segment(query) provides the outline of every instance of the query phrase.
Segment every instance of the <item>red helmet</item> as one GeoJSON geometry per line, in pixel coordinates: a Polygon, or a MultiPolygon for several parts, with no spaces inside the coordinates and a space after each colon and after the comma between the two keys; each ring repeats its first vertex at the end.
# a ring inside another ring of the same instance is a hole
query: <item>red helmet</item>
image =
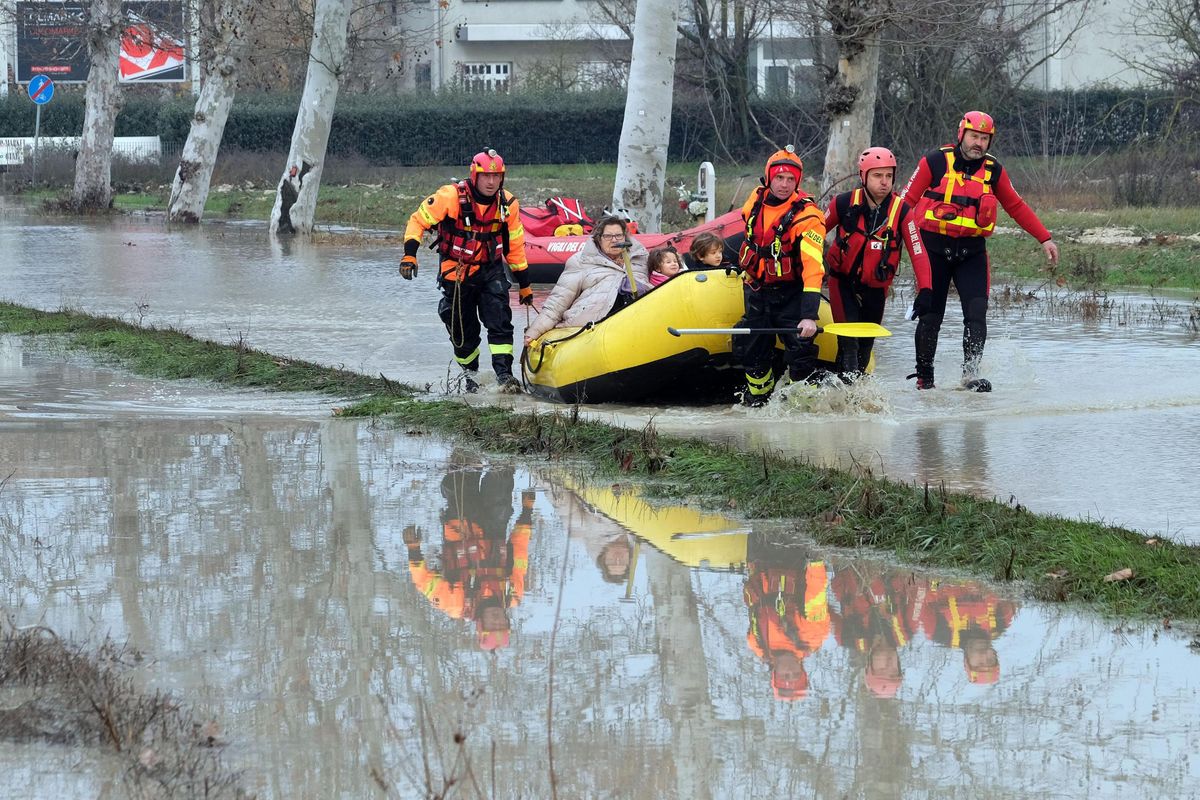
{"type": "Polygon", "coordinates": [[[994,139],[996,132],[994,121],[992,117],[986,113],[979,111],[967,111],[958,124],[957,139],[958,144],[962,142],[965,131],[970,130],[989,135],[994,139]]]}
{"type": "Polygon", "coordinates": [[[506,170],[503,158],[492,148],[475,155],[470,164],[470,179],[473,184],[478,174],[504,174],[506,170]]]}
{"type": "Polygon", "coordinates": [[[785,679],[772,670],[771,683],[775,698],[779,700],[790,701],[803,700],[808,694],[809,680],[806,672],[801,670],[797,676],[785,679]]]}
{"type": "Polygon", "coordinates": [[[865,185],[867,172],[872,169],[892,167],[894,171],[897,166],[897,160],[893,153],[885,147],[871,147],[861,153],[858,160],[858,168],[861,182],[865,185]]]}
{"type": "Polygon", "coordinates": [[[509,643],[510,633],[507,629],[499,631],[479,631],[477,635],[477,640],[479,648],[484,651],[493,651],[498,649],[507,647],[509,643]]]}
{"type": "Polygon", "coordinates": [[[794,147],[789,144],[785,148],[775,152],[768,160],[765,169],[765,183],[769,184],[772,178],[782,169],[794,173],[798,186],[803,176],[803,162],[795,152],[794,147]]]}

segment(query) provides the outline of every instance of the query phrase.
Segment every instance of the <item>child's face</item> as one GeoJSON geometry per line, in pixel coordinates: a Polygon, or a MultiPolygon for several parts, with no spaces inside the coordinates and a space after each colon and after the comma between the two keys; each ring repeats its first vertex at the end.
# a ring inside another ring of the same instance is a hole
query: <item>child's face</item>
{"type": "Polygon", "coordinates": [[[708,266],[717,267],[722,264],[723,248],[718,246],[713,246],[702,255],[699,260],[704,264],[708,266]]]}
{"type": "Polygon", "coordinates": [[[657,271],[667,277],[672,277],[680,272],[681,268],[677,256],[672,253],[664,255],[658,266],[657,271]]]}

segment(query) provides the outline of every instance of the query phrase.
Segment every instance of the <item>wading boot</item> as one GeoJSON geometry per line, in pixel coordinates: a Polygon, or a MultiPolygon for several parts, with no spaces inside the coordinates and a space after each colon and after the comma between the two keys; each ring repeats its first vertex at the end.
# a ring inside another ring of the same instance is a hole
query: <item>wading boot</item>
{"type": "Polygon", "coordinates": [[[916,379],[916,388],[919,390],[935,389],[934,376],[931,368],[925,373],[918,366],[918,371],[908,375],[906,380],[916,379]]]}
{"type": "Polygon", "coordinates": [[[475,394],[479,391],[478,375],[477,371],[464,370],[463,375],[463,387],[465,392],[469,394],[475,394]]]}
{"type": "Polygon", "coordinates": [[[496,375],[498,386],[501,392],[505,394],[520,394],[522,390],[520,382],[515,378],[512,372],[513,357],[506,355],[493,355],[492,360],[493,369],[496,375]]]}
{"type": "Polygon", "coordinates": [[[742,405],[753,408],[762,407],[767,403],[775,385],[772,369],[768,368],[746,371],[746,385],[741,396],[742,405]]]}

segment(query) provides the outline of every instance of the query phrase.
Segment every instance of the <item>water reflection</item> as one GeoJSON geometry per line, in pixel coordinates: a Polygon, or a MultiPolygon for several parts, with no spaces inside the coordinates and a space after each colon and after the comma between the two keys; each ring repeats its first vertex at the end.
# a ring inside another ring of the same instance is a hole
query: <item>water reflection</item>
{"type": "Polygon", "coordinates": [[[446,505],[443,511],[439,555],[428,560],[423,552],[429,548],[418,525],[406,526],[402,536],[407,547],[409,571],[416,589],[437,609],[449,617],[475,623],[478,645],[484,651],[509,645],[511,626],[508,609],[517,606],[523,596],[528,565],[534,495],[532,491],[521,492],[520,511],[509,532],[513,509],[514,469],[510,466],[483,466],[461,451],[453,455],[440,489],[446,505]]]}
{"type": "MultiPolygon", "coordinates": [[[[994,798],[1060,793],[1062,780],[1093,795],[1186,796],[1198,784],[1195,659],[1181,642],[1136,631],[1118,636],[1087,617],[1016,604],[986,586],[926,576],[786,543],[795,534],[683,505],[650,505],[630,486],[598,486],[468,452],[438,440],[345,421],[235,417],[199,420],[169,408],[97,422],[46,386],[39,416],[0,419],[0,459],[15,472],[0,494],[0,601],[23,624],[44,623],[64,633],[113,634],[146,654],[142,678],[195,704],[220,721],[229,757],[261,797],[364,797],[377,790],[379,775],[401,796],[420,796],[427,762],[439,778],[438,755],[467,757],[499,797],[547,797],[553,792],[547,767],[553,750],[554,786],[562,797],[920,796],[966,791],[994,798]]],[[[71,794],[97,794],[81,777],[71,794]]]]}
{"type": "Polygon", "coordinates": [[[804,663],[805,659],[820,650],[828,637],[831,627],[828,597],[828,573],[824,561],[813,560],[793,547],[783,548],[755,541],[750,549],[744,593],[750,621],[747,641],[752,652],[768,666],[775,698],[782,700],[803,699],[808,694],[809,678],[804,663]]]}

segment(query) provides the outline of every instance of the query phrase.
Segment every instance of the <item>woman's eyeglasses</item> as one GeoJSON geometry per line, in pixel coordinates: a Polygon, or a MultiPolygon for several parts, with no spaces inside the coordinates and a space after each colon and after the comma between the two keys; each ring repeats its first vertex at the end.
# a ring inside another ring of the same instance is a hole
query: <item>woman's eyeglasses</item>
{"type": "Polygon", "coordinates": [[[621,233],[615,234],[602,234],[600,238],[603,240],[615,242],[625,239],[625,234],[621,233]]]}

